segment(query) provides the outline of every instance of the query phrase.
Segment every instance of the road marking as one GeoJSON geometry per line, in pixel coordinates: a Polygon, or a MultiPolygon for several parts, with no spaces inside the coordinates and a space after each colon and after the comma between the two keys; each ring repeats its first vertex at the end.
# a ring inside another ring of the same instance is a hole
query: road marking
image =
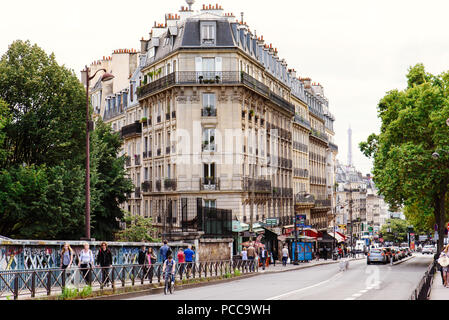
{"type": "Polygon", "coordinates": [[[311,286],[295,290],[284,294],[269,298],[265,299],[266,300],[279,300],[282,298],[310,289],[321,285],[338,279],[338,278],[342,277],[343,274],[341,273],[336,274],[336,275],[329,279],[311,286]]]}
{"type": "Polygon", "coordinates": [[[343,300],[354,300],[357,298],[351,297],[350,298],[346,298],[343,300]]]}
{"type": "Polygon", "coordinates": [[[361,290],[360,293],[364,293],[368,292],[368,289],[364,290],[361,290]]]}
{"type": "Polygon", "coordinates": [[[359,297],[363,295],[359,293],[354,294],[351,296],[355,297],[359,297]]]}

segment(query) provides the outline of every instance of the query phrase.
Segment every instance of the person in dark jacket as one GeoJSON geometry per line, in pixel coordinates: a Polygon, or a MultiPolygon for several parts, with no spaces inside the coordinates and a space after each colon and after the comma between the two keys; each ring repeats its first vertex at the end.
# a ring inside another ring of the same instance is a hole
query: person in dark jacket
{"type": "Polygon", "coordinates": [[[109,286],[109,272],[110,268],[112,265],[112,254],[110,250],[108,249],[107,244],[106,242],[102,242],[97,257],[97,264],[99,264],[102,269],[102,285],[106,284],[106,286],[109,286]]]}
{"type": "Polygon", "coordinates": [[[164,244],[160,249],[160,255],[162,259],[162,262],[166,262],[165,261],[172,252],[168,244],[167,240],[164,240],[164,244]]]}
{"type": "Polygon", "coordinates": [[[140,276],[141,274],[141,279],[143,279],[147,273],[148,269],[147,265],[149,264],[147,263],[146,262],[146,249],[145,245],[142,245],[142,246],[138,253],[138,263],[141,269],[140,276]]]}

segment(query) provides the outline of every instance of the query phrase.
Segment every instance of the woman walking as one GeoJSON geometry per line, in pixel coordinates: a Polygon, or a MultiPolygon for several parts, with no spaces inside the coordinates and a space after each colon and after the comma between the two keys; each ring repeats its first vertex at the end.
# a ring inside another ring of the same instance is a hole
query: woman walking
{"type": "Polygon", "coordinates": [[[151,284],[152,282],[154,271],[154,265],[156,262],[156,255],[155,255],[152,247],[149,247],[147,251],[147,256],[146,254],[147,260],[147,262],[149,266],[149,270],[147,276],[147,277],[150,281],[151,284]]]}
{"type": "Polygon", "coordinates": [[[102,242],[97,257],[97,263],[100,265],[101,269],[102,277],[101,288],[106,284],[107,287],[109,287],[110,278],[109,277],[109,271],[113,261],[112,260],[112,254],[110,250],[108,249],[107,244],[106,242],[102,242]]]}
{"type": "Polygon", "coordinates": [[[179,267],[179,275],[180,273],[181,277],[184,272],[185,266],[185,256],[184,252],[182,248],[179,248],[177,255],[179,267]]]}
{"type": "Polygon", "coordinates": [[[82,244],[84,245],[84,249],[80,252],[79,258],[79,262],[78,266],[80,267],[83,277],[84,281],[88,284],[92,283],[91,282],[91,276],[90,271],[89,269],[93,267],[94,261],[93,254],[91,250],[89,249],[89,245],[86,241],[82,244]]]}
{"type": "Polygon", "coordinates": [[[442,268],[443,278],[444,283],[444,287],[449,288],[448,281],[449,260],[449,245],[446,245],[442,252],[441,252],[438,262],[442,268]]]}
{"type": "Polygon", "coordinates": [[[61,252],[61,263],[60,265],[61,269],[65,270],[72,265],[73,259],[73,251],[69,244],[66,242],[63,247],[62,251],[61,252]]]}

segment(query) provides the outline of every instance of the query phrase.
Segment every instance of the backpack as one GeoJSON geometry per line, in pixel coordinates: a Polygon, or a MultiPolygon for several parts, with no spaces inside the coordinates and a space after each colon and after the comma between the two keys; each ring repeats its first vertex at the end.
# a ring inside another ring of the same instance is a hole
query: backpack
{"type": "Polygon", "coordinates": [[[172,255],[172,251],[170,247],[169,246],[166,253],[166,257],[168,260],[168,256],[172,255]]]}

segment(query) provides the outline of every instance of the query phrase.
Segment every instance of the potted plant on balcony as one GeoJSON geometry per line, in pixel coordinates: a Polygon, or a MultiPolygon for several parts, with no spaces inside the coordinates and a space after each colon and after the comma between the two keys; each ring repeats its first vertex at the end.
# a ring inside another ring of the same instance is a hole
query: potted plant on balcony
{"type": "Polygon", "coordinates": [[[148,74],[148,75],[150,78],[152,80],[154,76],[154,71],[150,71],[148,74]]]}
{"type": "Polygon", "coordinates": [[[141,120],[141,123],[146,124],[148,120],[148,118],[147,117],[143,117],[141,120]]]}
{"type": "Polygon", "coordinates": [[[215,81],[218,85],[220,82],[220,76],[217,75],[215,78],[215,81]]]}
{"type": "Polygon", "coordinates": [[[207,111],[207,115],[210,116],[211,116],[211,110],[212,110],[211,106],[206,106],[205,110],[207,111]]]}
{"type": "Polygon", "coordinates": [[[162,72],[162,68],[160,68],[156,70],[156,75],[158,75],[159,76],[162,72]]]}
{"type": "Polygon", "coordinates": [[[199,83],[202,84],[203,82],[203,76],[201,75],[197,78],[199,79],[199,83]]]}

